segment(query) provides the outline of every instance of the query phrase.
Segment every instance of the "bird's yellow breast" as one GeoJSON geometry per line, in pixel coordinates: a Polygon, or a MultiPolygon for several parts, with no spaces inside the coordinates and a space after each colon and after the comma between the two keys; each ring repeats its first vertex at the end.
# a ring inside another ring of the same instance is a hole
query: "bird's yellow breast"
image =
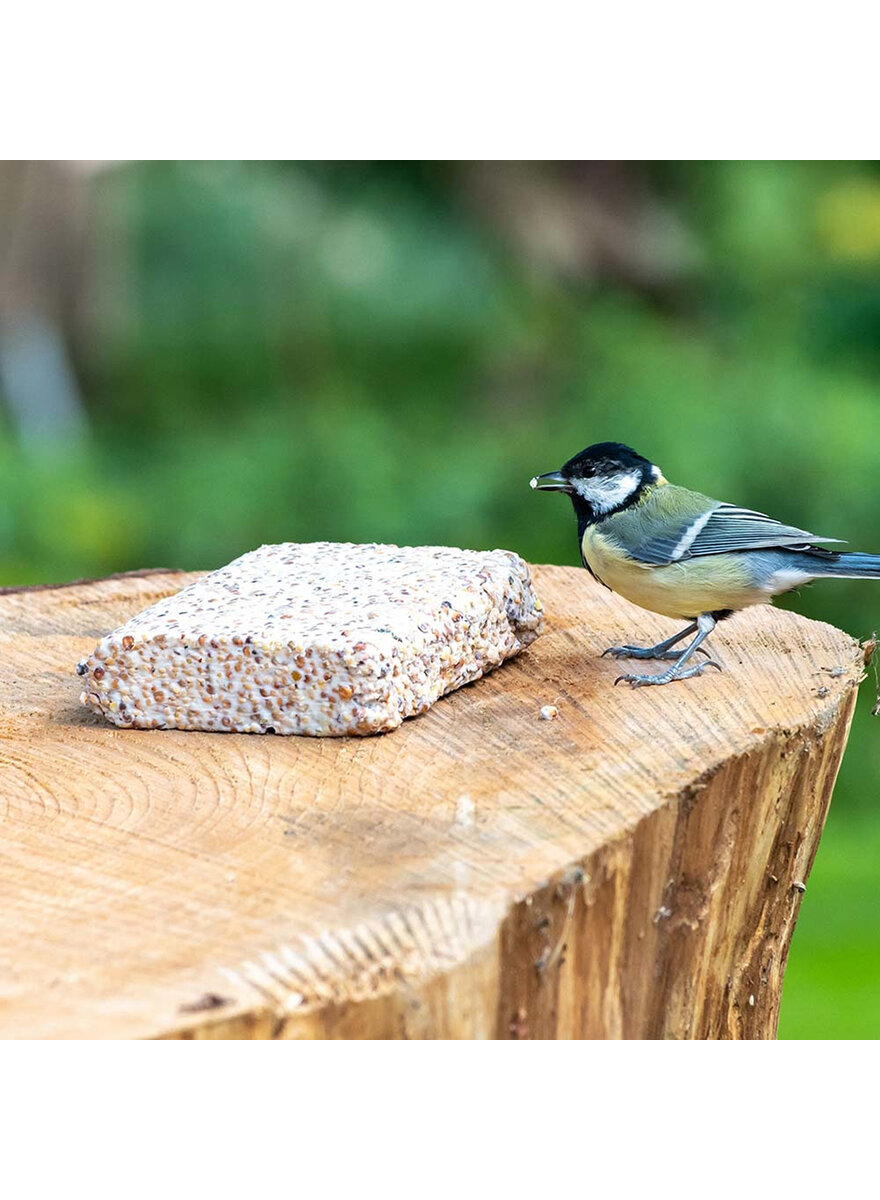
{"type": "Polygon", "coordinates": [[[660,566],[642,564],[629,557],[615,541],[601,532],[597,525],[585,529],[581,545],[583,556],[590,569],[600,581],[617,593],[643,608],[669,617],[692,619],[702,613],[728,609],[734,610],[770,600],[768,592],[757,585],[742,555],[721,554],[698,557],[683,562],[660,566]]]}

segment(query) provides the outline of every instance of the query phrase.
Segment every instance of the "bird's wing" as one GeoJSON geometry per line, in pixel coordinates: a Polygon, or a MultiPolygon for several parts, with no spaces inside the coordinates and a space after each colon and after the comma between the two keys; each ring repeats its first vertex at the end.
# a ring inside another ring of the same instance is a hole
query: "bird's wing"
{"type": "Polygon", "coordinates": [[[683,535],[671,561],[678,561],[693,556],[717,554],[731,551],[811,544],[817,542],[836,542],[840,539],[821,537],[804,530],[781,523],[765,514],[721,502],[703,521],[699,517],[683,535]]]}
{"type": "Polygon", "coordinates": [[[818,542],[835,542],[839,539],[819,537],[804,530],[783,524],[762,513],[713,500],[709,497],[667,484],[651,490],[643,502],[607,520],[608,533],[622,544],[637,561],[653,566],[666,565],[695,557],[737,551],[812,544],[818,542]]]}

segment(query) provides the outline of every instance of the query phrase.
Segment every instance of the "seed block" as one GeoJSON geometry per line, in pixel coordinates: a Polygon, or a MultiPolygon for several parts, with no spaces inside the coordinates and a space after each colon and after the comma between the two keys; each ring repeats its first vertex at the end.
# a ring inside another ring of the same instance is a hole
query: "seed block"
{"type": "Polygon", "coordinates": [[[265,545],[151,606],[102,639],[76,670],[85,682],[81,700],[119,727],[331,736],[378,733],[396,728],[405,718],[424,712],[441,696],[481,676],[526,647],[541,632],[542,612],[525,562],[509,550],[482,552],[447,548],[322,543],[265,545]]]}

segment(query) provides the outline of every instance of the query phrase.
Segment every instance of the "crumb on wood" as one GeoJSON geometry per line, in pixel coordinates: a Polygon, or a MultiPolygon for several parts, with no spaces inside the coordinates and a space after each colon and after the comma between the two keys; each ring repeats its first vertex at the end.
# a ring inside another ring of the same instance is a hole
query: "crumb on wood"
{"type": "Polygon", "coordinates": [[[557,900],[564,900],[569,898],[570,890],[582,884],[586,878],[584,870],[581,866],[577,864],[566,869],[558,880],[554,892],[554,898],[557,900]]]}
{"type": "Polygon", "coordinates": [[[211,992],[207,992],[192,1002],[180,1005],[179,1011],[183,1013],[196,1013],[215,1009],[226,1006],[232,1003],[231,999],[219,995],[211,992]]]}
{"type": "Polygon", "coordinates": [[[543,705],[540,710],[539,716],[541,720],[548,721],[556,719],[559,713],[559,708],[555,705],[543,705]]]}
{"type": "Polygon", "coordinates": [[[509,1031],[511,1039],[516,1040],[520,1040],[529,1036],[527,1017],[527,1011],[524,1007],[519,1007],[509,1023],[509,1031]]]}
{"type": "Polygon", "coordinates": [[[474,824],[475,812],[475,805],[473,800],[470,795],[465,793],[458,797],[455,810],[454,823],[458,826],[464,828],[469,828],[474,824]]]}

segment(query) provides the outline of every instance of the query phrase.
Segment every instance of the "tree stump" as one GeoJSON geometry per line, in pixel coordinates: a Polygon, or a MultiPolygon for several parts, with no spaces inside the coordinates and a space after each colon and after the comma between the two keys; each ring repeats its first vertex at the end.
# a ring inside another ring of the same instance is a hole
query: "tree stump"
{"type": "Polygon", "coordinates": [[[622,665],[599,654],[608,644],[667,636],[674,624],[641,612],[596,585],[583,570],[538,566],[534,577],[548,615],[547,631],[521,656],[390,734],[368,738],[324,739],[117,730],[80,706],[74,666],[106,631],[196,576],[163,571],[0,596],[0,1037],[249,1037],[754,1038],[774,1035],[788,946],[845,744],[865,656],[857,643],[836,629],[769,608],[751,610],[721,625],[712,640],[725,672],[654,690],[612,686],[622,665]],[[540,718],[545,705],[557,706],[556,719],[540,718]]]}

